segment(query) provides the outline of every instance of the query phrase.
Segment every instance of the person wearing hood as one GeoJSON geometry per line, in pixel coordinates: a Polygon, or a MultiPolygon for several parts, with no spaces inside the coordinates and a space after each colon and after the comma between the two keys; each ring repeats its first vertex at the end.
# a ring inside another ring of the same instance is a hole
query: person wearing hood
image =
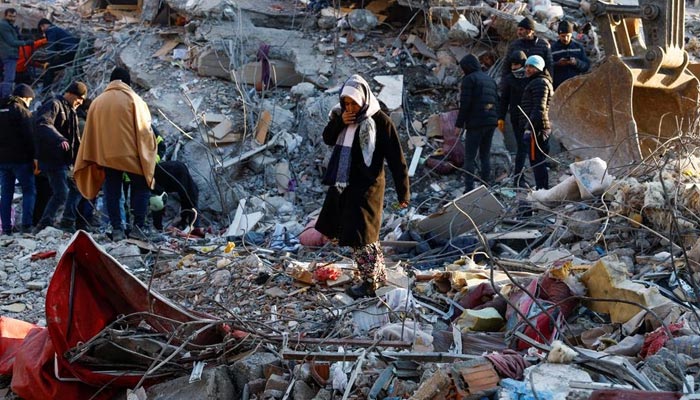
{"type": "Polygon", "coordinates": [[[523,142],[522,137],[524,129],[520,124],[518,105],[520,105],[523,91],[528,82],[525,76],[525,64],[527,57],[523,51],[517,51],[509,56],[510,72],[501,82],[501,93],[499,110],[498,129],[505,134],[505,119],[507,114],[510,113],[510,120],[517,147],[513,172],[514,185],[517,187],[526,187],[527,183],[524,177],[522,176],[528,149],[527,144],[523,142]]]}
{"type": "MultiPolygon", "coordinates": [[[[510,43],[506,52],[506,57],[516,51],[523,51],[527,56],[538,55],[545,61],[545,68],[551,76],[553,73],[553,63],[552,52],[550,44],[547,40],[539,37],[535,35],[535,22],[532,18],[526,17],[517,24],[517,39],[510,43]]],[[[508,68],[503,68],[502,79],[506,77],[509,72],[508,68]]]]}
{"type": "Polygon", "coordinates": [[[383,252],[379,242],[379,231],[381,226],[384,203],[385,179],[384,164],[386,163],[392,175],[397,195],[398,207],[407,208],[410,198],[410,191],[407,165],[404,157],[397,130],[392,121],[380,108],[379,102],[364,79],[358,75],[351,75],[340,90],[340,102],[331,110],[328,122],[323,132],[323,139],[326,145],[334,146],[322,184],[330,186],[314,228],[341,246],[350,246],[362,280],[360,284],[348,288],[347,293],[354,298],[373,296],[377,288],[385,283],[386,275],[383,252]]]}
{"type": "Polygon", "coordinates": [[[20,182],[22,193],[22,216],[19,232],[29,232],[32,224],[34,206],[36,194],[33,170],[35,155],[32,115],[28,108],[35,95],[31,87],[25,84],[18,84],[8,100],[0,109],[0,135],[0,220],[2,224],[2,233],[6,235],[12,235],[11,210],[16,180],[20,182]]]}
{"type": "Polygon", "coordinates": [[[490,178],[490,150],[494,131],[497,127],[498,117],[498,91],[496,82],[491,77],[481,70],[480,62],[476,56],[470,54],[463,57],[459,63],[464,75],[461,83],[459,112],[455,124],[456,129],[464,133],[464,145],[465,149],[464,168],[466,173],[465,182],[465,193],[473,190],[474,182],[475,160],[478,152],[481,163],[480,180],[487,185],[490,178]]]}
{"type": "Polygon", "coordinates": [[[84,83],[75,81],[65,91],[63,95],[58,95],[45,102],[35,114],[36,141],[37,157],[40,168],[48,179],[52,194],[49,198],[41,218],[34,230],[37,232],[48,226],[55,226],[55,219],[62,205],[63,213],[57,227],[71,232],[75,229],[76,213],[76,208],[81,198],[72,176],[72,170],[80,145],[80,135],[79,124],[76,110],[87,97],[88,89],[84,83]]]}
{"type": "Polygon", "coordinates": [[[112,229],[112,240],[116,241],[124,239],[126,235],[121,213],[122,184],[124,173],[129,177],[131,190],[130,203],[133,216],[133,226],[129,233],[130,237],[143,240],[149,238],[145,224],[151,190],[154,186],[154,173],[157,155],[157,143],[151,127],[151,115],[147,105],[143,100],[131,87],[130,73],[126,70],[118,67],[111,73],[110,82],[103,93],[94,99],[88,112],[82,141],[75,166],[75,178],[78,188],[86,199],[95,199],[104,183],[105,204],[112,229]]]}
{"type": "Polygon", "coordinates": [[[552,53],[554,64],[553,86],[555,90],[565,81],[573,77],[587,72],[590,66],[590,62],[583,46],[572,39],[573,35],[573,27],[571,23],[567,21],[561,21],[558,26],[558,30],[559,40],[552,45],[552,53]]]}
{"type": "Polygon", "coordinates": [[[548,174],[546,162],[549,150],[549,137],[551,130],[550,122],[548,116],[551,101],[554,91],[551,77],[545,68],[545,61],[539,56],[529,56],[525,63],[525,72],[528,82],[523,92],[521,103],[520,123],[524,128],[523,140],[529,145],[529,158],[535,178],[535,182],[537,190],[549,188],[548,174]]]}

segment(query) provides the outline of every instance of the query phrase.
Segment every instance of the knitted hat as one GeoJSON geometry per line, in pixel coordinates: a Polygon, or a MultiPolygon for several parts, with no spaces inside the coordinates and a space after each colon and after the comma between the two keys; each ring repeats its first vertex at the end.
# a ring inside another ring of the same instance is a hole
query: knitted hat
{"type": "Polygon", "coordinates": [[[42,25],[49,24],[47,25],[52,25],[51,21],[49,19],[45,18],[41,18],[38,23],[37,27],[40,29],[42,25]]]}
{"type": "Polygon", "coordinates": [[[535,23],[533,19],[528,17],[525,17],[518,23],[517,27],[524,28],[530,30],[534,30],[535,28],[535,23]]]}
{"type": "Polygon", "coordinates": [[[118,67],[116,67],[112,72],[110,77],[110,81],[119,80],[128,85],[132,84],[131,83],[130,74],[128,70],[124,68],[118,67]]]}
{"type": "Polygon", "coordinates": [[[539,70],[539,71],[543,71],[545,66],[545,62],[543,58],[541,56],[537,55],[533,55],[533,56],[528,57],[525,63],[525,66],[531,66],[539,70]]]}
{"type": "Polygon", "coordinates": [[[527,55],[522,51],[515,51],[510,55],[509,62],[512,64],[518,64],[523,65],[527,59],[527,55]]]}
{"type": "Polygon", "coordinates": [[[24,98],[35,98],[35,94],[31,87],[29,85],[25,84],[18,84],[15,88],[12,94],[14,96],[24,98]]]}
{"type": "Polygon", "coordinates": [[[70,93],[80,97],[85,98],[87,95],[88,90],[86,85],[83,83],[78,81],[74,81],[66,90],[66,93],[70,93]]]}
{"type": "Polygon", "coordinates": [[[573,31],[573,27],[571,23],[567,21],[561,21],[558,26],[558,32],[559,34],[568,33],[572,33],[573,31]]]}

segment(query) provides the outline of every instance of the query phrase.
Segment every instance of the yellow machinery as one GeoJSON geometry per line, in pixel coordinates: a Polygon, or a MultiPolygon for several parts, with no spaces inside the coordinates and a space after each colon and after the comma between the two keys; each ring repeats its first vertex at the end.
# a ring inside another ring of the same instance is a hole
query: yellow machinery
{"type": "Polygon", "coordinates": [[[550,110],[553,132],[566,148],[581,158],[601,157],[612,167],[633,165],[652,154],[669,139],[696,128],[695,120],[698,113],[699,81],[688,67],[688,55],[684,48],[684,0],[639,0],[639,5],[618,5],[596,0],[591,5],[607,59],[594,71],[565,81],[555,92],[550,110]]]}

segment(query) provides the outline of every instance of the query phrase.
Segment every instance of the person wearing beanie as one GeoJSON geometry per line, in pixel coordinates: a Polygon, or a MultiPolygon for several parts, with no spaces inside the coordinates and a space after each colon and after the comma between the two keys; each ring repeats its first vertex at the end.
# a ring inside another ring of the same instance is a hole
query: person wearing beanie
{"type": "Polygon", "coordinates": [[[36,140],[36,152],[39,163],[39,168],[48,179],[52,193],[46,205],[40,220],[35,228],[35,233],[48,226],[55,226],[55,221],[60,207],[64,206],[63,214],[57,227],[70,232],[74,230],[76,218],[76,207],[81,198],[71,173],[80,146],[80,135],[78,119],[76,109],[87,99],[88,89],[84,83],[76,81],[70,84],[62,95],[58,95],[45,102],[38,110],[35,118],[36,140]]]}
{"type": "Polygon", "coordinates": [[[45,36],[47,43],[48,65],[42,81],[45,89],[54,83],[56,72],[69,66],[73,63],[79,47],[80,39],[76,37],[67,31],[55,25],[48,18],[42,18],[38,24],[38,29],[45,36]]]}
{"type": "Polygon", "coordinates": [[[494,131],[497,126],[499,101],[497,84],[489,75],[482,71],[478,58],[472,54],[468,54],[461,59],[459,64],[464,74],[461,84],[459,112],[455,124],[456,130],[464,135],[465,156],[464,160],[465,178],[465,193],[474,189],[475,160],[478,152],[480,160],[480,181],[484,184],[490,184],[490,151],[494,131]]]}
{"type": "Polygon", "coordinates": [[[539,55],[529,56],[525,63],[525,74],[527,82],[522,95],[519,113],[520,124],[523,128],[522,140],[528,145],[528,153],[530,162],[535,178],[536,189],[549,189],[547,165],[546,164],[549,149],[549,137],[551,130],[548,114],[554,90],[552,84],[552,79],[545,67],[545,61],[539,55]]]}
{"type": "Polygon", "coordinates": [[[16,73],[17,62],[19,58],[19,48],[26,45],[33,45],[33,40],[21,40],[18,28],[14,25],[17,15],[16,9],[12,8],[8,8],[4,10],[4,18],[0,23],[0,60],[2,60],[3,72],[3,80],[0,89],[0,98],[5,99],[12,94],[16,73]]]}
{"type": "Polygon", "coordinates": [[[94,99],[88,112],[83,136],[76,162],[74,175],[78,187],[83,196],[90,200],[96,198],[104,183],[105,204],[112,229],[112,240],[117,241],[125,238],[126,234],[121,215],[122,184],[125,173],[130,183],[131,193],[130,200],[133,225],[129,231],[129,237],[145,240],[150,238],[145,225],[145,219],[149,204],[150,190],[154,188],[154,172],[157,159],[157,142],[151,127],[151,116],[148,106],[143,100],[129,85],[130,79],[127,71],[117,68],[112,73],[112,80],[101,94],[94,99]]]}
{"type": "Polygon", "coordinates": [[[558,26],[558,34],[559,38],[552,46],[552,53],[554,65],[553,76],[553,86],[555,90],[565,81],[573,77],[584,73],[588,71],[590,67],[590,62],[583,45],[573,40],[573,27],[571,23],[567,21],[561,21],[558,26]]]}
{"type": "Polygon", "coordinates": [[[12,235],[11,210],[16,180],[20,182],[22,194],[22,211],[21,222],[18,227],[20,232],[27,232],[31,230],[36,193],[33,169],[35,155],[33,132],[32,114],[28,108],[35,95],[31,87],[25,84],[18,84],[7,102],[0,107],[0,136],[0,219],[3,235],[12,235]]]}
{"type": "MultiPolygon", "coordinates": [[[[523,51],[526,56],[537,55],[541,56],[545,61],[546,67],[551,76],[553,72],[553,62],[550,44],[546,39],[540,38],[535,34],[535,21],[529,17],[525,17],[517,24],[517,34],[518,38],[509,44],[505,56],[508,57],[518,51],[523,51]]],[[[501,80],[505,79],[510,72],[509,68],[503,68],[501,80]]]]}
{"type": "Polygon", "coordinates": [[[520,105],[523,91],[528,82],[525,76],[525,63],[527,58],[524,52],[517,51],[509,56],[510,72],[501,83],[498,128],[502,133],[505,133],[505,119],[507,114],[510,115],[509,119],[512,127],[512,131],[516,145],[516,153],[513,171],[513,184],[517,187],[527,187],[527,182],[523,175],[523,171],[528,150],[527,145],[522,139],[523,134],[523,130],[520,124],[518,114],[519,113],[518,106],[520,105]]]}

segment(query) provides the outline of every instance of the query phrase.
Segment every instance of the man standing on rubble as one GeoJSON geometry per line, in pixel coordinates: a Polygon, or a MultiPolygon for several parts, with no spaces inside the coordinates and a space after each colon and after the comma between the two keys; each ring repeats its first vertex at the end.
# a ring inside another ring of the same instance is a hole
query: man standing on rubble
{"type": "Polygon", "coordinates": [[[559,40],[552,45],[552,53],[554,64],[553,86],[555,91],[561,83],[573,77],[587,72],[590,66],[590,62],[582,45],[572,40],[573,32],[573,27],[571,23],[567,21],[561,21],[558,26],[558,30],[559,40]]]}
{"type": "Polygon", "coordinates": [[[22,216],[19,231],[28,233],[32,224],[34,206],[36,194],[33,170],[35,149],[34,144],[32,115],[28,108],[35,95],[31,87],[25,84],[20,84],[15,89],[7,102],[0,109],[0,138],[0,219],[2,223],[2,233],[6,235],[12,235],[11,216],[11,210],[16,179],[22,187],[22,216]]]}
{"type": "Polygon", "coordinates": [[[522,94],[528,81],[525,75],[525,62],[527,57],[523,51],[517,51],[509,56],[510,72],[501,82],[501,93],[499,110],[498,129],[505,134],[505,119],[507,114],[510,113],[510,120],[517,147],[513,172],[514,186],[519,187],[527,187],[527,182],[523,176],[523,172],[528,150],[528,145],[522,141],[523,128],[520,124],[520,112],[518,108],[521,103],[522,94]]]}
{"type": "Polygon", "coordinates": [[[147,105],[133,90],[130,85],[131,81],[129,72],[125,69],[117,67],[112,72],[109,83],[104,92],[93,101],[88,112],[83,139],[76,162],[75,177],[79,190],[87,199],[95,199],[104,182],[105,203],[112,228],[112,241],[123,240],[126,236],[122,220],[120,202],[123,195],[122,186],[124,173],[129,177],[132,192],[130,198],[133,226],[129,233],[131,237],[139,239],[148,239],[145,222],[150,195],[150,189],[154,187],[154,174],[157,152],[157,143],[151,128],[151,115],[147,105]]]}
{"type": "Polygon", "coordinates": [[[480,160],[480,180],[485,184],[490,183],[490,152],[494,130],[497,126],[498,116],[498,89],[494,79],[482,71],[480,62],[476,56],[470,54],[463,57],[459,64],[464,74],[461,84],[460,95],[460,108],[455,124],[456,130],[461,130],[464,135],[465,156],[464,161],[464,168],[466,173],[465,182],[465,193],[471,191],[474,185],[475,160],[478,152],[480,160]]]}
{"type": "Polygon", "coordinates": [[[37,156],[40,169],[46,175],[52,192],[39,222],[35,228],[36,233],[48,226],[54,226],[56,216],[61,206],[65,206],[58,227],[71,233],[75,228],[76,214],[76,208],[81,198],[72,175],[73,167],[79,150],[80,140],[79,124],[76,109],[86,100],[88,89],[84,83],[75,81],[69,86],[63,95],[58,95],[45,102],[37,112],[35,118],[37,156]]]}
{"type": "Polygon", "coordinates": [[[43,81],[44,89],[52,84],[54,80],[55,74],[58,70],[65,68],[70,63],[72,63],[75,58],[80,40],[65,30],[55,25],[48,19],[42,18],[38,24],[38,28],[45,36],[48,45],[47,49],[50,56],[48,69],[45,72],[43,81]]]}
{"type": "Polygon", "coordinates": [[[552,96],[554,92],[551,77],[545,68],[545,61],[539,56],[529,56],[525,63],[525,74],[528,79],[528,83],[523,92],[521,104],[520,123],[524,128],[523,140],[529,144],[529,158],[534,174],[537,189],[549,189],[547,166],[546,163],[549,150],[549,137],[551,130],[548,114],[552,96]]]}
{"type": "Polygon", "coordinates": [[[16,74],[16,68],[19,57],[19,49],[21,46],[34,44],[32,40],[26,41],[20,40],[18,28],[14,25],[17,15],[15,8],[9,8],[4,11],[4,20],[0,21],[0,59],[3,65],[3,81],[0,87],[0,98],[7,98],[12,92],[13,87],[16,74]]]}
{"type": "MultiPolygon", "coordinates": [[[[551,48],[549,43],[546,39],[540,38],[535,35],[535,23],[532,18],[526,17],[517,24],[517,33],[518,39],[509,44],[506,54],[507,58],[516,51],[523,51],[527,56],[538,55],[545,61],[545,69],[549,72],[550,76],[553,74],[553,61],[551,48]]],[[[502,78],[505,78],[510,72],[508,68],[503,68],[502,78]]]]}

